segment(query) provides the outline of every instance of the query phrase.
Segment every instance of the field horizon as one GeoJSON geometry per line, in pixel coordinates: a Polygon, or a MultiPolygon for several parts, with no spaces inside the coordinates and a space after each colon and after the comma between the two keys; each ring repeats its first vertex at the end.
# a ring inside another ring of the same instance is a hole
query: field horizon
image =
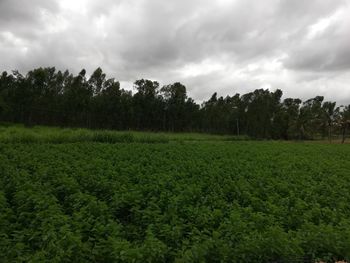
{"type": "Polygon", "coordinates": [[[279,139],[253,138],[246,135],[219,134],[199,132],[177,132],[155,131],[122,130],[104,129],[93,129],[77,127],[64,127],[37,125],[29,126],[19,123],[14,123],[2,122],[0,125],[0,142],[7,143],[20,142],[54,143],[84,142],[88,141],[93,142],[118,143],[124,142],[165,143],[172,141],[256,141],[284,142],[295,143],[308,143],[349,144],[349,140],[342,141],[341,135],[333,137],[331,142],[326,138],[304,139],[300,140],[294,139],[289,140],[279,139]]]}

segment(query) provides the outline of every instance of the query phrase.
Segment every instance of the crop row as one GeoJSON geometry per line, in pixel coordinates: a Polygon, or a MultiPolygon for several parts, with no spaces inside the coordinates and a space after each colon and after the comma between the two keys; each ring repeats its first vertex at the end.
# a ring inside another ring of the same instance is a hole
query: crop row
{"type": "Polygon", "coordinates": [[[89,142],[85,143],[45,144],[0,143],[0,253],[5,262],[131,262],[269,262],[273,261],[350,259],[350,158],[350,148],[345,145],[299,144],[268,142],[207,142],[159,144],[106,144],[89,142]]]}

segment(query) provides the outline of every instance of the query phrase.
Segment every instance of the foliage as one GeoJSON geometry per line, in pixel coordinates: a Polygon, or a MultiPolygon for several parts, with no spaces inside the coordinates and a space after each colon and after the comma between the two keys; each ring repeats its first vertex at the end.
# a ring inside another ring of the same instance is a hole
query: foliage
{"type": "MultiPolygon", "coordinates": [[[[0,143],[0,253],[2,262],[245,262],[288,262],[297,260],[350,260],[350,174],[349,145],[332,144],[241,141],[233,142],[208,136],[205,140],[180,140],[173,133],[169,143],[142,143],[134,139],[144,134],[134,133],[132,142],[110,144],[110,134],[101,134],[97,139],[108,143],[85,140],[73,143],[66,141],[59,143],[0,143]]],[[[83,130],[58,130],[69,138],[76,132],[88,132],[83,130]]],[[[37,133],[48,134],[51,129],[33,128],[37,133]]]]}
{"type": "Polygon", "coordinates": [[[102,130],[93,130],[77,128],[76,129],[66,128],[57,128],[40,126],[36,126],[29,128],[22,125],[15,125],[7,123],[0,123],[0,142],[7,143],[52,143],[56,144],[65,143],[90,142],[111,143],[131,143],[135,142],[144,143],[167,143],[173,141],[181,142],[188,141],[231,141],[250,140],[248,136],[221,135],[217,135],[190,133],[165,133],[160,132],[156,133],[131,131],[126,132],[122,131],[102,130]]]}
{"type": "Polygon", "coordinates": [[[323,102],[323,96],[317,96],[302,103],[300,99],[294,98],[286,98],[282,101],[282,91],[278,89],[274,91],[257,89],[250,93],[223,97],[215,93],[200,105],[188,96],[186,87],[178,82],[160,87],[159,82],[146,79],[139,79],[134,82],[134,92],[122,89],[119,82],[112,78],[108,79],[102,69],[98,67],[88,78],[85,69],[75,76],[67,71],[58,71],[53,67],[33,69],[24,76],[15,70],[11,75],[4,71],[0,76],[0,121],[22,123],[28,126],[39,125],[101,129],[182,132],[201,132],[217,134],[247,135],[254,138],[265,139],[315,139],[328,137],[330,141],[333,136],[342,134],[344,141],[346,136],[349,124],[345,122],[342,116],[346,115],[347,108],[337,107],[335,102],[323,102]]]}

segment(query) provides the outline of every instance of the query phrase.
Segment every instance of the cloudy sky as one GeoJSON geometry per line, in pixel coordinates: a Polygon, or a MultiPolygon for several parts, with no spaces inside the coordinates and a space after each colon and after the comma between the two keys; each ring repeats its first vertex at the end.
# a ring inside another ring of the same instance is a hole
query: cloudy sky
{"type": "Polygon", "coordinates": [[[77,74],[83,67],[90,73],[99,66],[111,77],[121,81],[122,87],[130,89],[133,81],[140,78],[158,80],[162,85],[178,81],[186,85],[190,96],[199,101],[206,99],[215,91],[220,95],[249,92],[257,88],[282,89],[285,97],[299,97],[304,99],[323,94],[328,100],[335,100],[341,103],[350,103],[350,1],[345,0],[167,0],[0,0],[0,71],[17,69],[24,72],[38,66],[54,66],[58,69],[68,69],[77,74]]]}

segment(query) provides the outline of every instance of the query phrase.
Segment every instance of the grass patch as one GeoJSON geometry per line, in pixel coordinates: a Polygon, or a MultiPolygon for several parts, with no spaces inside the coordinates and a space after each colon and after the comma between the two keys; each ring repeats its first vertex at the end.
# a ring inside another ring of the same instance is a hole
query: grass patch
{"type": "Polygon", "coordinates": [[[48,143],[59,144],[66,143],[87,142],[114,143],[131,143],[135,142],[140,143],[167,143],[171,141],[181,142],[188,141],[236,141],[249,140],[250,138],[246,136],[218,135],[214,135],[197,133],[172,133],[158,132],[160,133],[150,132],[124,131],[100,130],[94,130],[75,128],[62,128],[52,127],[36,126],[29,128],[22,125],[16,125],[0,124],[0,142],[7,143],[48,143]]]}

